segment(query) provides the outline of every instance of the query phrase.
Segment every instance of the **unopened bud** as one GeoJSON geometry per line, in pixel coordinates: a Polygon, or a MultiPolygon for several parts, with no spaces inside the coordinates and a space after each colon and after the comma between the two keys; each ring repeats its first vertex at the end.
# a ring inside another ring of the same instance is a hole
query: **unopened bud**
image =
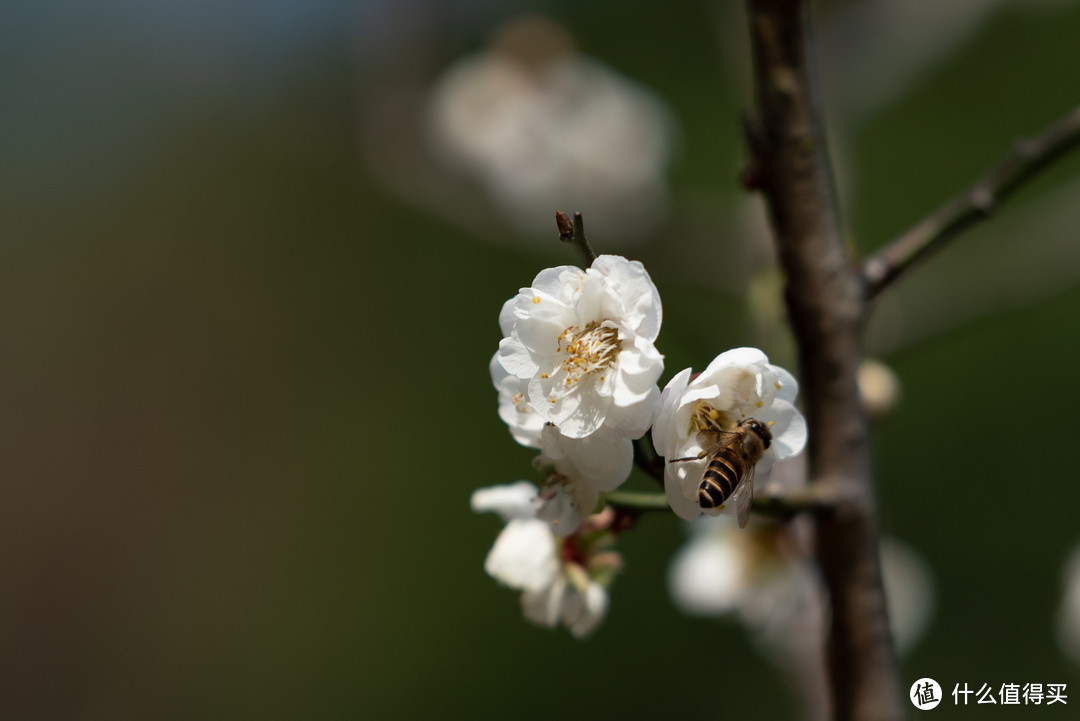
{"type": "Polygon", "coordinates": [[[872,359],[865,359],[858,368],[857,381],[860,397],[868,416],[873,420],[879,419],[889,414],[899,401],[901,394],[901,384],[898,376],[889,366],[880,361],[872,359]]]}
{"type": "Polygon", "coordinates": [[[557,210],[555,214],[557,226],[561,240],[566,241],[572,240],[574,236],[574,227],[571,218],[565,213],[557,210]]]}

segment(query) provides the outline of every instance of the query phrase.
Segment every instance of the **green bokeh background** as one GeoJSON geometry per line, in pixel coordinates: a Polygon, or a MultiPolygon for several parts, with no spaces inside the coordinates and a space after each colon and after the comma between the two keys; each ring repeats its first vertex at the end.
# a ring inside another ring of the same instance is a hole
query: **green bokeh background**
{"type": "MultiPolygon", "coordinates": [[[[736,113],[748,104],[743,28],[726,4],[627,2],[471,3],[67,3],[11,2],[0,13],[0,316],[6,342],[0,361],[0,717],[7,719],[480,718],[797,717],[794,702],[738,624],[684,618],[666,596],[666,565],[686,534],[675,517],[648,517],[619,543],[626,562],[603,627],[585,643],[523,623],[514,593],[486,578],[481,565],[500,523],[468,511],[473,488],[528,477],[531,452],[514,445],[497,417],[486,365],[498,342],[499,305],[543,267],[574,260],[557,242],[492,242],[509,231],[495,218],[477,217],[475,232],[426,211],[379,183],[364,159],[360,130],[386,87],[431,77],[458,56],[479,50],[490,27],[524,9],[540,9],[567,26],[586,52],[651,88],[670,104],[681,128],[680,153],[671,173],[676,201],[670,233],[626,251],[616,238],[593,238],[598,249],[642,259],[664,297],[666,378],[727,348],[757,342],[742,293],[715,287],[710,271],[726,257],[742,152],[736,113]]],[[[1080,696],[1080,675],[1055,646],[1052,623],[1064,557],[1077,540],[1075,446],[1080,264],[1054,260],[1077,243],[1080,159],[1068,159],[1025,190],[991,224],[970,233],[897,287],[870,331],[870,348],[892,364],[904,383],[903,405],[873,434],[884,529],[924,554],[936,579],[937,610],[923,640],[902,662],[904,687],[923,675],[952,684],[1067,683],[1080,696]]],[[[1033,132],[1076,104],[1080,5],[1003,3],[906,89],[856,121],[844,116],[847,88],[827,74],[850,235],[859,253],[870,252],[968,183],[1023,133],[1033,132]]],[[[957,716],[950,697],[935,713],[957,716]]]]}

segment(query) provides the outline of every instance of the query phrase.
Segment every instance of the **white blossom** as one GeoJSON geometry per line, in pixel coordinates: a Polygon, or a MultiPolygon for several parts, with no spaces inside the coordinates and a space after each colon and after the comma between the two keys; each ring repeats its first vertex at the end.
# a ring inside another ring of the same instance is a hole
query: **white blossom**
{"type": "Polygon", "coordinates": [[[509,486],[498,486],[481,489],[473,493],[472,504],[474,510],[498,512],[508,521],[485,560],[484,570],[501,584],[520,591],[523,615],[531,622],[550,628],[563,624],[576,638],[583,638],[593,632],[605,616],[608,604],[607,587],[622,564],[619,556],[609,549],[613,535],[601,531],[610,525],[612,514],[601,514],[580,534],[562,538],[556,537],[548,523],[535,517],[536,486],[523,482],[509,486]]]}
{"type": "MultiPolygon", "coordinates": [[[[676,554],[672,560],[668,578],[669,591],[676,605],[686,614],[704,616],[734,613],[741,605],[748,592],[750,571],[727,526],[730,519],[726,517],[721,521],[724,525],[699,531],[676,554]]],[[[700,518],[693,524],[696,529],[709,522],[700,518]]]]}
{"type": "MultiPolygon", "coordinates": [[[[773,463],[795,456],[802,451],[807,439],[807,430],[804,418],[793,405],[798,388],[794,377],[781,367],[770,364],[762,351],[752,348],[738,348],[720,354],[692,381],[690,368],[680,371],[664,388],[652,431],[655,446],[659,454],[668,460],[696,457],[705,450],[704,418],[712,413],[724,428],[733,428],[741,421],[751,417],[768,424],[773,439],[755,469],[755,483],[760,484],[767,480],[773,463]]],[[[669,504],[680,517],[690,520],[703,511],[713,516],[735,505],[730,503],[715,509],[702,509],[698,502],[698,491],[708,459],[703,457],[699,460],[665,464],[665,488],[669,504]]]]}
{"type": "Polygon", "coordinates": [[[661,304],[657,290],[641,263],[616,256],[600,255],[588,270],[564,266],[542,270],[530,285],[505,303],[499,317],[503,337],[496,360],[510,375],[529,384],[521,391],[528,406],[570,438],[584,438],[603,427],[629,438],[639,437],[647,430],[661,395],[656,383],[663,368],[663,358],[654,346],[661,324],[661,304]]]}

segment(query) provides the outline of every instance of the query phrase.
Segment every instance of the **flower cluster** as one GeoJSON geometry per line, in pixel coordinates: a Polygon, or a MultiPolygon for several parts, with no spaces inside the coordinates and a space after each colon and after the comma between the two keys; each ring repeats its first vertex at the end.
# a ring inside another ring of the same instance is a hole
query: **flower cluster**
{"type": "Polygon", "coordinates": [[[473,510],[493,510],[507,522],[484,566],[489,574],[505,585],[521,590],[525,617],[546,626],[565,625],[577,636],[587,635],[603,617],[607,604],[607,587],[620,563],[609,546],[622,524],[600,499],[628,479],[634,460],[633,442],[651,429],[656,451],[665,458],[663,477],[668,505],[687,520],[704,512],[715,516],[737,499],[742,523],[752,494],[751,477],[765,480],[773,463],[798,454],[806,443],[806,423],[793,405],[798,385],[790,373],[770,363],[762,351],[745,347],[723,353],[696,376],[688,368],[675,375],[661,394],[657,382],[665,366],[655,344],[663,320],[659,293],[641,263],[605,254],[584,270],[570,265],[546,269],[502,307],[499,319],[503,337],[488,369],[498,394],[499,414],[519,444],[540,450],[534,462],[542,477],[538,488],[528,482],[482,489],[473,495],[473,510]],[[707,465],[724,454],[730,488],[706,493],[707,465]],[[744,428],[754,428],[758,439],[741,451],[730,439],[747,437],[744,428]]]}
{"type": "MultiPolygon", "coordinates": [[[[767,655],[779,663],[805,658],[819,658],[827,627],[825,590],[811,562],[808,528],[792,523],[762,523],[740,533],[730,518],[701,518],[689,524],[691,538],[676,554],[669,569],[668,584],[673,601],[685,614],[699,616],[734,616],[746,625],[767,655]]],[[[881,548],[883,585],[890,612],[890,630],[899,653],[904,654],[921,638],[932,614],[934,589],[930,571],[918,553],[899,540],[883,537],[881,548]]]]}
{"type": "Polygon", "coordinates": [[[586,271],[569,265],[545,270],[503,306],[499,320],[504,337],[489,367],[499,398],[499,412],[517,442],[541,450],[537,465],[548,470],[537,516],[550,521],[556,535],[569,535],[596,508],[600,493],[614,490],[629,476],[633,457],[632,440],[645,434],[661,398],[657,383],[664,363],[654,344],[662,322],[659,294],[641,264],[616,256],[600,256],[586,271]]]}
{"type": "Polygon", "coordinates": [[[562,623],[575,637],[583,638],[592,632],[604,617],[608,604],[607,588],[621,565],[621,557],[611,549],[615,537],[609,530],[615,516],[610,510],[590,518],[571,535],[561,538],[553,535],[550,524],[536,517],[539,500],[536,486],[523,481],[512,485],[478,489],[472,495],[472,509],[478,512],[491,511],[499,514],[506,523],[485,561],[485,570],[500,583],[523,592],[521,600],[523,613],[527,619],[542,626],[554,627],[562,623]]]}

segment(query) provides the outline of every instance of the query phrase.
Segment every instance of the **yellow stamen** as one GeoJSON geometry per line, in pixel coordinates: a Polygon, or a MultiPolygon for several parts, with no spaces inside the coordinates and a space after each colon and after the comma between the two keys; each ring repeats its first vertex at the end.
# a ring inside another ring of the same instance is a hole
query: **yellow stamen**
{"type": "Polygon", "coordinates": [[[617,327],[594,321],[587,324],[583,329],[573,326],[566,328],[558,337],[558,351],[567,353],[561,364],[567,374],[566,385],[570,386],[579,381],[585,376],[594,373],[603,381],[607,375],[601,376],[599,372],[611,367],[616,363],[620,347],[617,327]],[[561,345],[565,339],[566,345],[561,345]]]}
{"type": "Polygon", "coordinates": [[[532,297],[532,302],[535,304],[539,304],[541,301],[540,297],[536,296],[532,297]]]}

